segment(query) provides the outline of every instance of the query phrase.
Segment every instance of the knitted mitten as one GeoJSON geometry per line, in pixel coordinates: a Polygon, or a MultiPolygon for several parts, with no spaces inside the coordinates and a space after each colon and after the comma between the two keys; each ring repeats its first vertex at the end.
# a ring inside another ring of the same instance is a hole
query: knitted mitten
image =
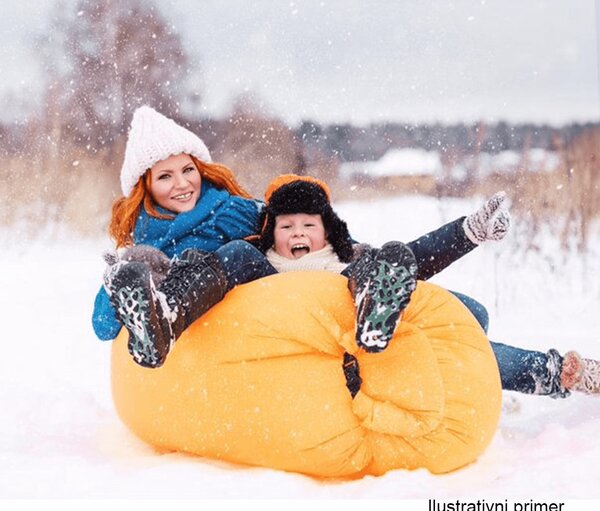
{"type": "Polygon", "coordinates": [[[561,380],[561,384],[566,388],[570,390],[582,392],[588,394],[600,394],[600,361],[591,359],[582,358],[578,353],[572,351],[565,354],[562,365],[561,380]]]}
{"type": "Polygon", "coordinates": [[[103,257],[107,265],[103,277],[104,287],[110,297],[112,287],[111,284],[112,280],[116,274],[123,266],[129,262],[140,262],[146,264],[150,270],[153,282],[157,286],[161,284],[165,277],[170,267],[171,263],[170,259],[161,251],[153,247],[145,245],[136,245],[119,251],[115,250],[108,250],[103,253],[103,257]]]}
{"type": "Polygon", "coordinates": [[[467,237],[475,244],[479,244],[485,241],[490,240],[498,241],[504,238],[510,226],[510,215],[504,204],[506,197],[505,193],[502,191],[497,193],[492,197],[478,210],[474,213],[466,217],[463,223],[463,228],[467,237]]]}
{"type": "Polygon", "coordinates": [[[123,265],[127,263],[121,259],[117,251],[118,250],[108,250],[103,253],[103,258],[107,265],[104,271],[103,276],[103,286],[109,297],[111,296],[112,292],[112,282],[115,276],[123,265]]]}

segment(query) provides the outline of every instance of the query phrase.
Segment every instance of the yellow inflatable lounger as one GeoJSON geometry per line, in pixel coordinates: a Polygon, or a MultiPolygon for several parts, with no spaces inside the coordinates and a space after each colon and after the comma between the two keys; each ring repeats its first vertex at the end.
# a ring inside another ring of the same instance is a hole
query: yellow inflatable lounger
{"type": "Polygon", "coordinates": [[[389,470],[425,468],[436,474],[451,471],[474,461],[491,442],[500,414],[501,388],[497,365],[486,336],[468,310],[449,292],[432,284],[420,281],[391,343],[384,352],[371,354],[358,350],[354,341],[354,307],[344,276],[326,272],[297,272],[272,276],[235,288],[225,299],[197,321],[180,337],[163,367],[154,370],[135,365],[127,350],[127,332],[123,329],[112,348],[112,382],[114,402],[120,418],[138,437],[162,451],[178,451],[233,462],[297,472],[319,477],[349,478],[383,474],[389,470]],[[347,389],[342,364],[345,351],[357,357],[363,383],[354,400],[347,389]]]}

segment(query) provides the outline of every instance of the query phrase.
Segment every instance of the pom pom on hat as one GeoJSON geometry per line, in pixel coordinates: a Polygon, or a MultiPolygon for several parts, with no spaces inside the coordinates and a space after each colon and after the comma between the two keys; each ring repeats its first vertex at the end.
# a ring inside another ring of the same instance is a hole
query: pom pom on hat
{"type": "Polygon", "coordinates": [[[202,140],[195,134],[148,106],[143,106],[135,110],[128,136],[120,179],[122,192],[126,197],[130,194],[140,177],[156,163],[174,155],[185,153],[193,156],[204,162],[210,163],[212,160],[208,149],[202,140]]]}

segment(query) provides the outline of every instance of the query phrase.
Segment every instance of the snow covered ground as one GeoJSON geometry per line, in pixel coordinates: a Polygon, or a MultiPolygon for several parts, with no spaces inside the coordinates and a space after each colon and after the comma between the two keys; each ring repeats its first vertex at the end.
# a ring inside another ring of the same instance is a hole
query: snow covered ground
{"type": "MultiPolygon", "coordinates": [[[[242,467],[179,454],[159,455],[128,432],[115,415],[109,390],[109,345],[96,340],[90,325],[93,298],[99,285],[103,264],[99,253],[110,244],[107,239],[85,240],[75,239],[20,241],[16,231],[0,231],[0,308],[3,320],[0,366],[0,498],[177,498],[439,499],[466,498],[505,499],[600,499],[598,464],[600,457],[600,399],[578,395],[565,400],[518,395],[515,402],[509,392],[504,395],[514,411],[504,412],[494,442],[476,463],[448,475],[434,476],[424,470],[395,472],[346,483],[316,481],[304,476],[267,469],[242,467]]],[[[516,251],[512,240],[480,248],[432,280],[485,302],[491,314],[491,339],[535,349],[578,349],[582,354],[600,358],[600,260],[600,241],[596,232],[593,251],[585,262],[576,257],[566,258],[552,250],[552,239],[545,239],[540,254],[524,256],[516,251]]],[[[379,244],[389,239],[409,240],[471,209],[478,203],[448,200],[440,204],[432,199],[410,198],[374,202],[338,204],[337,210],[348,222],[355,238],[379,244]]]]}

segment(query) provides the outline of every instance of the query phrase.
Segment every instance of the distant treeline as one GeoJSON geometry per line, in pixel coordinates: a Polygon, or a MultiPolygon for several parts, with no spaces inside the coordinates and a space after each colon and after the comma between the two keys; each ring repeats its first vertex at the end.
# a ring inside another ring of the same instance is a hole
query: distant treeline
{"type": "MultiPolygon", "coordinates": [[[[306,157],[317,153],[322,156],[337,159],[341,162],[378,160],[388,149],[407,147],[466,155],[478,152],[496,153],[506,150],[521,151],[533,148],[541,148],[549,150],[559,150],[586,130],[600,125],[600,123],[573,123],[559,127],[535,124],[511,124],[504,122],[488,124],[482,122],[474,124],[426,124],[376,123],[361,127],[348,124],[322,124],[311,121],[304,121],[296,128],[284,126],[280,121],[273,120],[266,127],[266,133],[261,133],[260,126],[249,126],[243,136],[264,138],[272,135],[274,130],[288,131],[306,157]],[[258,133],[250,133],[249,129],[258,128],[258,133]]],[[[213,151],[218,152],[232,131],[232,118],[195,120],[175,115],[177,120],[199,134],[213,151]]],[[[30,144],[29,133],[25,125],[14,124],[0,124],[0,149],[5,156],[25,155],[30,144]]]]}
{"type": "MultiPolygon", "coordinates": [[[[322,124],[311,121],[305,121],[295,128],[289,128],[298,144],[305,159],[311,161],[316,154],[326,158],[334,158],[341,162],[378,160],[391,148],[402,148],[407,147],[438,151],[463,156],[479,152],[496,153],[506,150],[521,152],[526,149],[539,148],[550,150],[559,150],[583,132],[600,124],[600,123],[574,123],[558,127],[547,125],[529,124],[510,124],[506,122],[465,124],[427,124],[375,123],[361,127],[348,124],[322,124]]],[[[206,119],[199,122],[187,120],[187,124],[192,126],[196,125],[198,133],[204,138],[209,147],[217,149],[221,146],[231,128],[231,120],[206,119]]]]}

